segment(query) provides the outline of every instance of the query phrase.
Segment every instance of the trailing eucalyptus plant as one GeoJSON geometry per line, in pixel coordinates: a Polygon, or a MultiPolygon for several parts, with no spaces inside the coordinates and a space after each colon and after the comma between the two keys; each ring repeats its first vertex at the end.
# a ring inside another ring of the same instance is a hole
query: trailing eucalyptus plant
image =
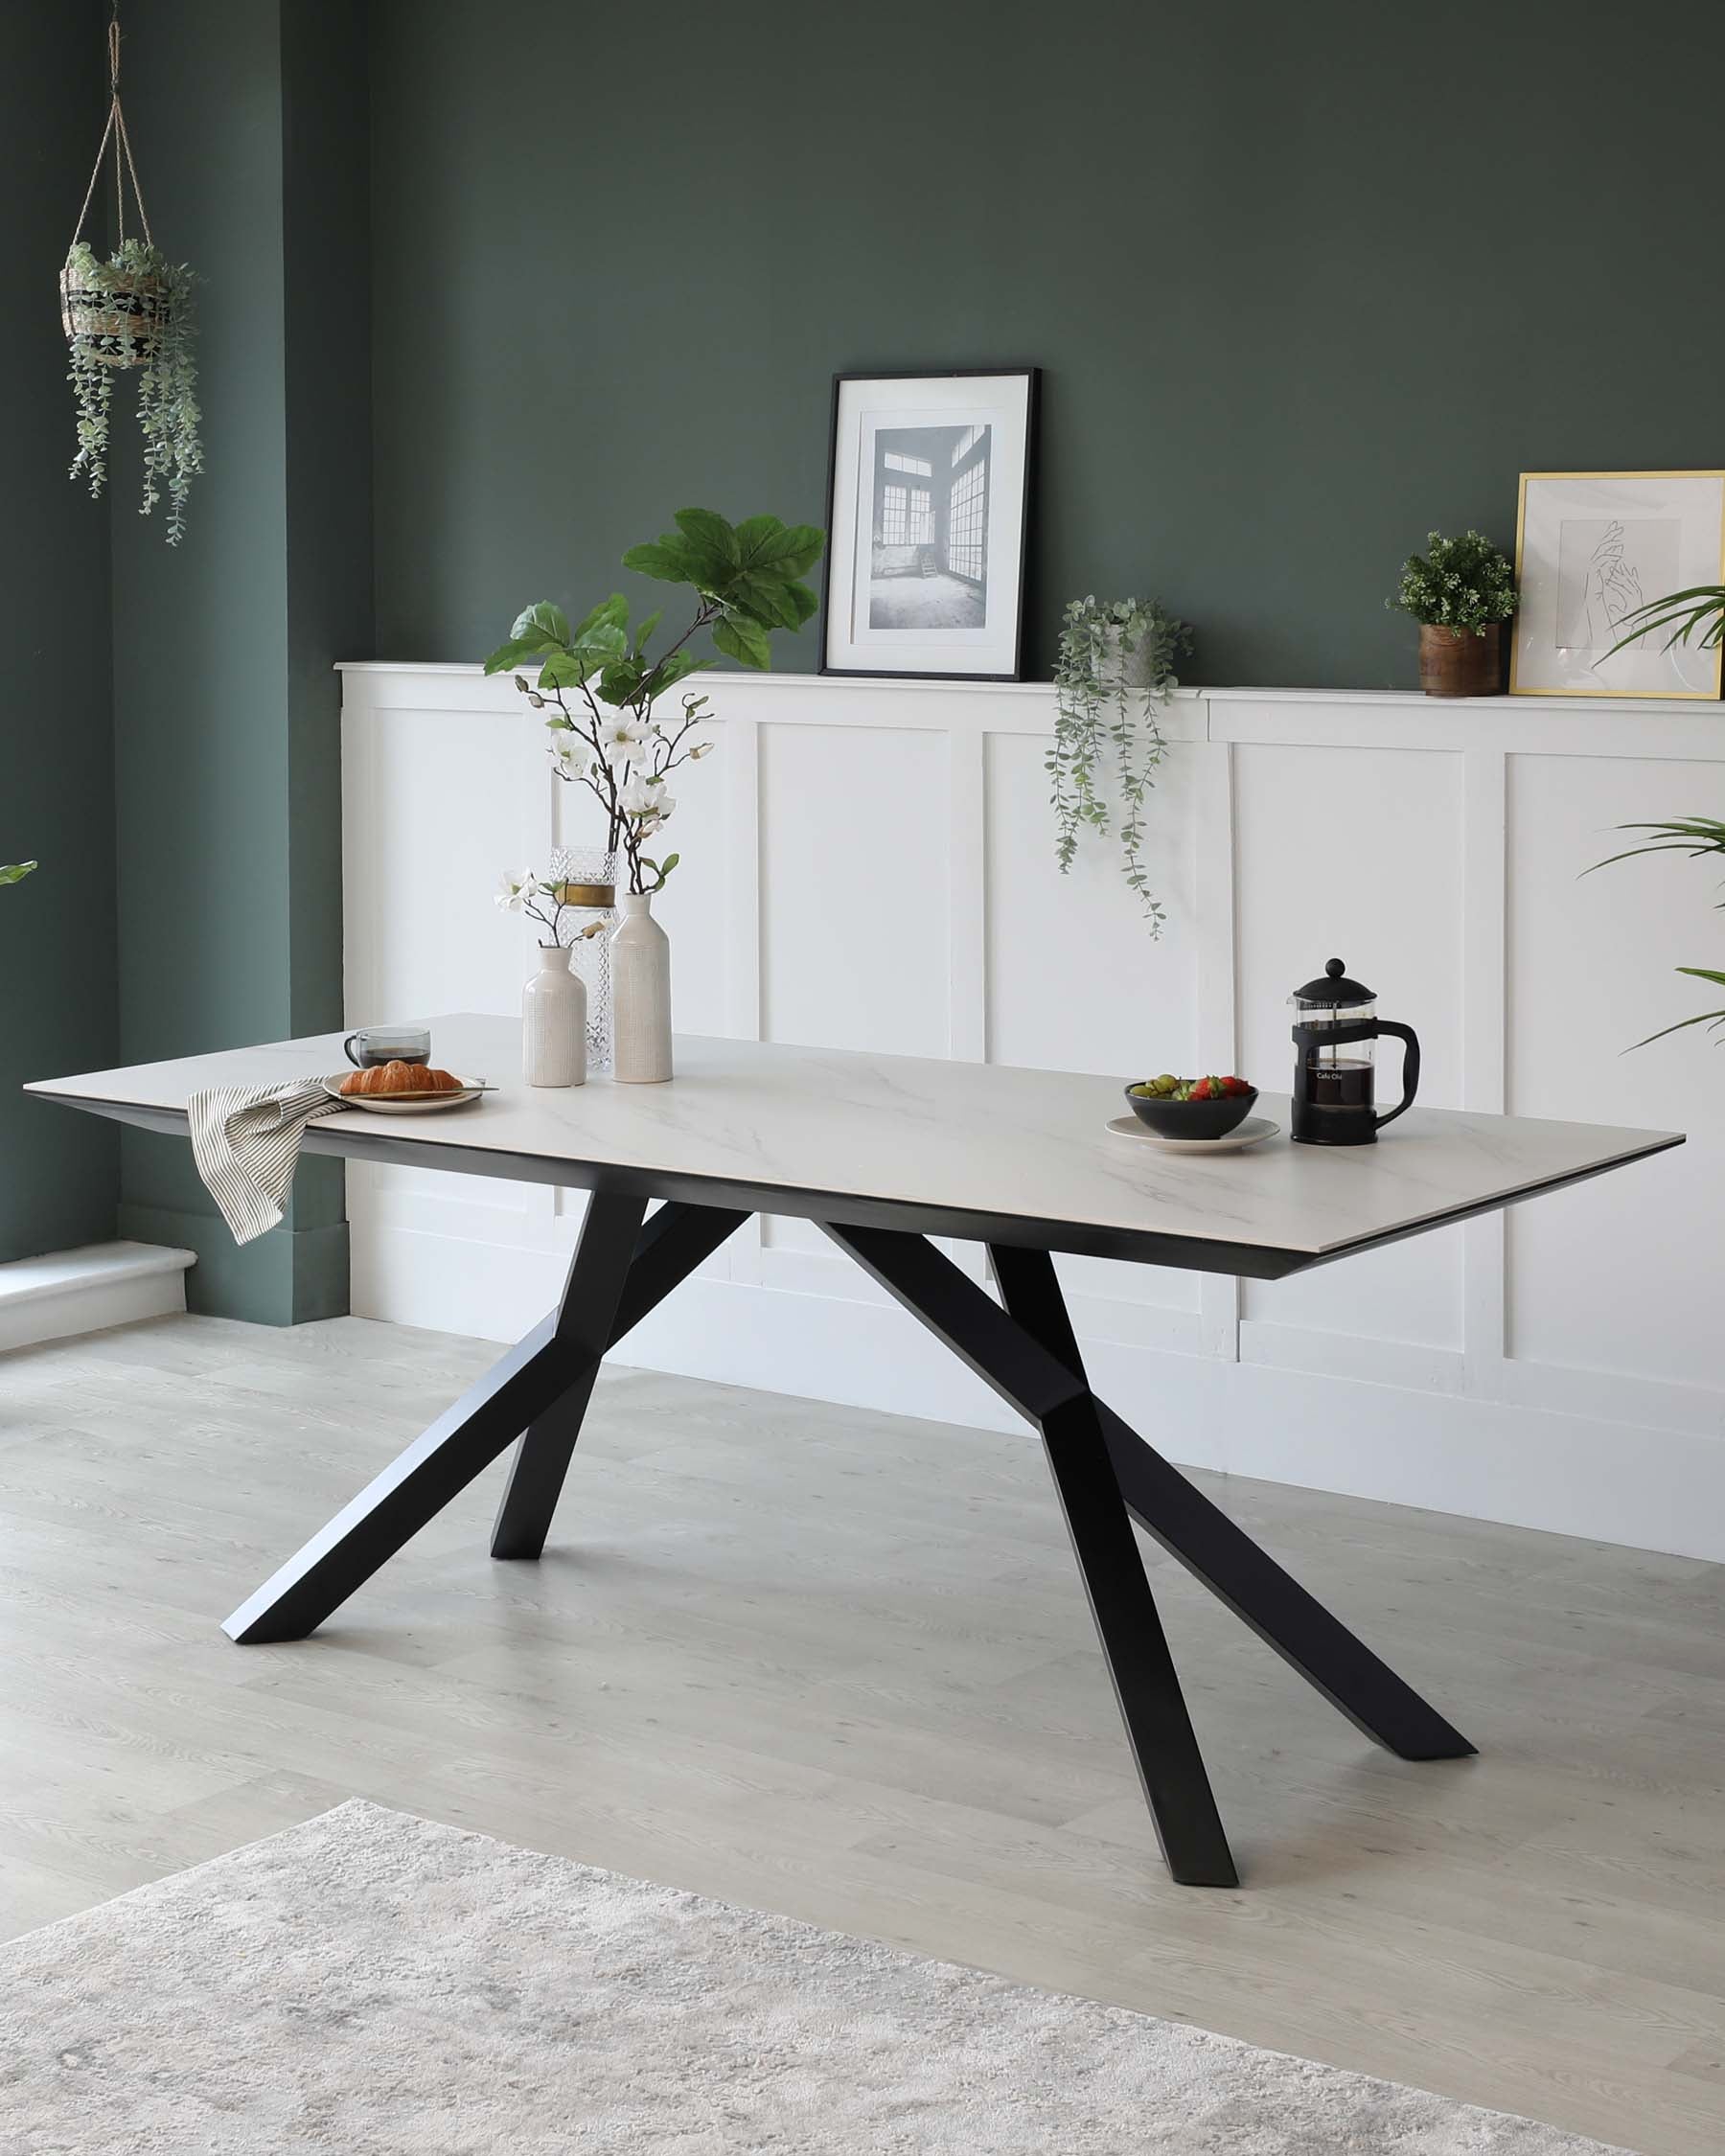
{"type": "Polygon", "coordinates": [[[812,525],[787,526],[775,516],[753,516],[735,527],[711,510],[684,509],[676,514],[677,530],[625,553],[624,567],[695,592],[694,617],[679,637],[656,658],[647,654],[662,609],[631,628],[628,598],[612,593],[572,628],[562,608],[547,600],[518,614],[507,641],[484,662],[487,675],[510,672],[535,710],[552,709],[550,753],[559,778],[586,787],[607,814],[609,850],[625,852],[632,893],[657,891],[680,857],[650,858],[643,850],[676,808],[667,781],[675,768],[707,755],[714,744],[694,738],[709,716],[707,697],[683,693],[678,718],[660,720],[656,701],[694,673],[716,664],[689,648],[697,634],[708,631],[717,650],[751,670],[770,668],[772,632],[798,630],[817,608],[815,593],[800,581],[823,552],[825,533],[812,525]],[[538,666],[537,683],[516,670],[538,666]]]}
{"type": "Polygon", "coordinates": [[[1162,934],[1165,910],[1152,893],[1142,856],[1144,802],[1167,750],[1158,715],[1178,684],[1174,665],[1192,649],[1192,630],[1154,600],[1098,601],[1093,595],[1069,603],[1064,614],[1055,668],[1057,701],[1054,742],[1046,759],[1056,820],[1056,859],[1062,874],[1070,871],[1084,826],[1106,836],[1112,814],[1100,789],[1107,769],[1118,793],[1119,839],[1126,883],[1138,898],[1154,937],[1162,934]]]}
{"type": "Polygon", "coordinates": [[[193,478],[202,470],[201,416],[196,395],[195,271],[171,262],[148,241],[127,238],[104,261],[82,240],[73,242],[62,275],[63,316],[70,342],[70,379],[76,394],[78,448],[69,475],[87,478],[92,497],[104,489],[114,379],[118,373],[136,369],[138,375],[137,414],[144,446],[141,515],[149,515],[166,493],[168,500],[167,543],[176,546],[184,533],[186,500],[193,478]]]}

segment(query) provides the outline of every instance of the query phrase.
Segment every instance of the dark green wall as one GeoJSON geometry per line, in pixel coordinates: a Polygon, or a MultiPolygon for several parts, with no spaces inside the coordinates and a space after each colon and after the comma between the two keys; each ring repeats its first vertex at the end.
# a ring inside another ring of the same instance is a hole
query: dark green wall
{"type": "MultiPolygon", "coordinates": [[[[207,470],[192,491],[185,542],[167,550],[157,519],[136,517],[136,445],[113,463],[114,652],[121,879],[121,1047],[130,1063],[336,1027],[340,1021],[339,692],[333,662],[370,652],[369,361],[366,299],[366,57],[362,11],[334,0],[156,0],[128,42],[124,94],[159,241],[203,272],[199,351],[207,470]]],[[[287,1227],[238,1252],[195,1173],[184,1142],[127,1132],[122,1144],[122,1230],[197,1250],[188,1291],[196,1306],[280,1323],[346,1308],[346,1241],[339,1163],[303,1162],[287,1227]]]]}
{"type": "Polygon", "coordinates": [[[117,1134],[93,1120],[20,1098],[23,1081],[115,1064],[114,792],[109,701],[108,566],[105,516],[65,474],[75,446],[73,405],[54,288],[102,126],[106,83],[99,66],[101,24],[93,6],[0,9],[0,254],[11,292],[8,332],[0,341],[0,409],[5,415],[8,484],[0,518],[0,618],[4,623],[9,686],[0,723],[0,862],[34,857],[44,864],[31,880],[0,893],[0,1261],[113,1235],[117,1134]]]}
{"type": "MultiPolygon", "coordinates": [[[[1509,546],[1520,469],[1725,463],[1714,155],[1725,14],[1717,0],[1674,0],[1644,22],[1598,0],[1458,0],[1438,11],[1359,0],[1086,0],[718,10],[681,0],[623,13],[538,0],[373,0],[378,649],[388,657],[472,659],[499,638],[519,600],[608,590],[617,554],[686,501],[819,519],[833,370],[1038,361],[1047,370],[1027,663],[1046,673],[1060,604],[1072,593],[1156,590],[1200,626],[1198,677],[1212,682],[1414,687],[1413,628],[1381,604],[1427,527],[1478,525],[1509,546]]],[[[814,667],[813,629],[779,663],[814,667]]]]}

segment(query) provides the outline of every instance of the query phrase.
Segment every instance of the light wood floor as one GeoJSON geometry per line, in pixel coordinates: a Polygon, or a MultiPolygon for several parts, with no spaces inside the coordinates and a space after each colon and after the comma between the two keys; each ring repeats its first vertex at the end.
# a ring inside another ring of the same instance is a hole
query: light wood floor
{"type": "Polygon", "coordinates": [[[630,1371],[603,1381],[545,1561],[499,1567],[484,1555],[500,1468],[474,1487],[310,1643],[239,1650],[218,1620],[495,1354],[488,1344],[351,1320],[284,1332],[182,1318],[0,1357],[0,1935],[35,1926],[360,1795],[505,1838],[1522,2112],[1656,2156],[1718,2156],[1725,2134],[1725,1570],[1251,1482],[1221,1485],[1224,1502],[1475,1737],[1482,1758],[1419,1768],[1379,1755],[1160,1555],[1153,1566],[1247,1887],[1228,1894],[1173,1888],[1159,1866],[1036,1443],[630,1371]]]}

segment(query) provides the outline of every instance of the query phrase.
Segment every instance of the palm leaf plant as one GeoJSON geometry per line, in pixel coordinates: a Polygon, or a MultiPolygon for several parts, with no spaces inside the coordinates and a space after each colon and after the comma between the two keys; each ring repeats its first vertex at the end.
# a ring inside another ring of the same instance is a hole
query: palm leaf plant
{"type": "Polygon", "coordinates": [[[1676,592],[1646,603],[1624,617],[1626,623],[1636,624],[1613,647],[1607,657],[1663,628],[1670,631],[1662,648],[1668,650],[1680,641],[1687,645],[1698,631],[1700,650],[1717,649],[1725,637],[1725,586],[1702,585],[1676,592]]]}
{"type": "MultiPolygon", "coordinates": [[[[1650,834],[1644,841],[1594,865],[1600,868],[1641,855],[1675,851],[1696,859],[1710,854],[1725,856],[1725,823],[1703,817],[1685,817],[1664,822],[1632,823],[1618,827],[1625,831],[1650,834]]],[[[1693,1025],[1704,1024],[1716,1033],[1725,1023],[1725,1008],[1694,1015],[1659,1030],[1634,1045],[1640,1046],[1693,1025]]],[[[1725,971],[1685,965],[1674,970],[1681,974],[1725,989],[1725,971]]],[[[1725,900],[1716,902],[1716,909],[1725,910],[1725,900]]]]}

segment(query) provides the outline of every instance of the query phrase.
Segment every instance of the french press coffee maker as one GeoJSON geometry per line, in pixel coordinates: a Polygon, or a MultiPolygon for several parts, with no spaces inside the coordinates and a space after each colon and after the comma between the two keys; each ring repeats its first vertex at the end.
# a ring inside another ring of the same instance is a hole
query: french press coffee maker
{"type": "Polygon", "coordinates": [[[1288,1000],[1299,1015],[1291,1032],[1297,1050],[1292,1101],[1292,1139],[1298,1142],[1339,1146],[1374,1143],[1379,1127],[1402,1113],[1414,1100],[1419,1073],[1419,1045],[1414,1031],[1406,1025],[1377,1019],[1375,993],[1346,975],[1341,959],[1330,959],[1323,976],[1305,983],[1288,1000]],[[1392,1035],[1404,1043],[1403,1097],[1395,1108],[1382,1114],[1375,1111],[1373,1044],[1380,1035],[1392,1035]]]}

